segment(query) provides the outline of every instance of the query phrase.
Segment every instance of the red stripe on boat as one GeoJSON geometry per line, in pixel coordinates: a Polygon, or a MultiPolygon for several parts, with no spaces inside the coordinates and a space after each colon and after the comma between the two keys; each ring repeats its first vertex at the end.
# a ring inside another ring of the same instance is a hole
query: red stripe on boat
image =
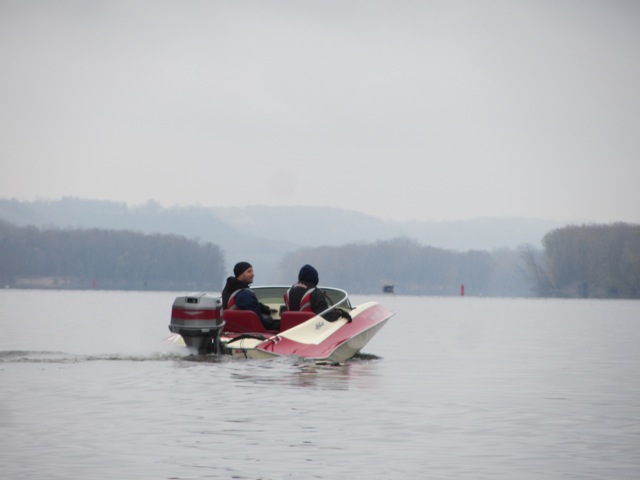
{"type": "Polygon", "coordinates": [[[212,310],[194,310],[178,308],[172,308],[172,318],[180,319],[185,320],[215,320],[220,318],[220,313],[218,309],[212,310]]]}

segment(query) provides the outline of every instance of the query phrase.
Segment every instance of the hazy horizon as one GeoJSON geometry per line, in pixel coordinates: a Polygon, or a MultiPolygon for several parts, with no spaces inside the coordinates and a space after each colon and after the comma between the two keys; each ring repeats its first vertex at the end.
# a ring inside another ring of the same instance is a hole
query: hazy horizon
{"type": "MultiPolygon", "coordinates": [[[[357,215],[363,215],[386,222],[411,223],[466,223],[485,220],[489,221],[494,220],[518,220],[570,225],[594,223],[616,223],[616,221],[608,222],[593,222],[581,219],[572,219],[560,220],[549,218],[514,216],[480,216],[456,219],[407,219],[385,218],[369,213],[343,206],[301,205],[272,205],[258,204],[236,205],[212,205],[190,204],[163,204],[154,199],[149,199],[145,201],[135,203],[112,199],[88,198],[69,196],[55,198],[39,196],[31,199],[21,199],[13,197],[0,197],[0,201],[14,201],[24,204],[36,204],[40,202],[51,204],[55,204],[69,200],[82,203],[89,202],[105,203],[115,206],[124,206],[130,211],[135,211],[139,209],[158,208],[165,210],[180,209],[202,209],[216,211],[223,211],[246,210],[269,208],[297,209],[328,210],[335,210],[353,213],[357,215]]],[[[231,213],[226,213],[220,218],[232,219],[231,213]]],[[[629,223],[640,223],[640,222],[625,222],[629,223]]],[[[242,223],[241,219],[237,222],[242,223]]]]}
{"type": "Polygon", "coordinates": [[[0,122],[2,126],[0,196],[25,201],[72,197],[122,202],[134,207],[152,200],[163,206],[239,207],[256,205],[338,207],[389,220],[449,221],[503,217],[593,222],[640,222],[640,97],[637,86],[640,82],[640,3],[628,1],[505,2],[325,1],[136,1],[1,1],[0,6],[0,122]]]}

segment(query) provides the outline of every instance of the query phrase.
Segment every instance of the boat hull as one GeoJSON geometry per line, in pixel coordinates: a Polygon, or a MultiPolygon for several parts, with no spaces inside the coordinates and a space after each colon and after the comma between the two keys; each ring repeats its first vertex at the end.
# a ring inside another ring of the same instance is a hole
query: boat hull
{"type": "MultiPolygon", "coordinates": [[[[358,307],[351,312],[352,320],[340,319],[334,322],[329,322],[317,316],[291,329],[273,336],[265,340],[254,338],[245,338],[225,345],[232,355],[247,358],[261,359],[279,356],[297,356],[317,361],[335,362],[340,363],[349,359],[361,351],[394,314],[375,302],[370,302],[358,307]]],[[[226,338],[222,338],[223,346],[226,338]]]]}

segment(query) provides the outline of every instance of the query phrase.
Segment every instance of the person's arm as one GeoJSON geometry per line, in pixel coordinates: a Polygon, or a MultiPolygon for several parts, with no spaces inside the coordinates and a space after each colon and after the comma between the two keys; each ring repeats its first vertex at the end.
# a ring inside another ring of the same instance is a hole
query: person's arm
{"type": "MultiPolygon", "coordinates": [[[[312,309],[314,313],[319,314],[329,308],[329,306],[326,300],[325,295],[318,287],[311,293],[311,303],[312,309]]],[[[323,318],[328,321],[332,322],[340,318],[340,313],[335,309],[331,309],[323,315],[323,318]]]]}
{"type": "Polygon", "coordinates": [[[318,314],[328,309],[328,304],[326,300],[323,292],[317,287],[311,294],[311,306],[314,313],[318,314]]]}
{"type": "Polygon", "coordinates": [[[259,307],[261,311],[263,314],[264,315],[270,316],[272,312],[271,308],[267,305],[263,304],[264,303],[259,302],[259,307]]]}
{"type": "Polygon", "coordinates": [[[279,330],[279,323],[274,321],[270,316],[264,316],[261,311],[261,305],[256,296],[255,293],[248,289],[246,289],[236,295],[236,306],[240,309],[253,311],[258,317],[265,328],[269,330],[279,330]]]}
{"type": "Polygon", "coordinates": [[[262,314],[261,308],[255,293],[248,289],[244,289],[236,295],[236,299],[235,304],[238,309],[243,310],[249,310],[255,312],[262,323],[266,322],[262,314]]]}
{"type": "MultiPolygon", "coordinates": [[[[311,298],[312,308],[315,313],[318,314],[327,309],[328,305],[325,295],[318,287],[312,293],[311,298]]],[[[333,308],[323,315],[324,319],[331,322],[335,321],[342,317],[346,318],[349,322],[352,320],[350,315],[345,311],[339,308],[333,308]]]]}

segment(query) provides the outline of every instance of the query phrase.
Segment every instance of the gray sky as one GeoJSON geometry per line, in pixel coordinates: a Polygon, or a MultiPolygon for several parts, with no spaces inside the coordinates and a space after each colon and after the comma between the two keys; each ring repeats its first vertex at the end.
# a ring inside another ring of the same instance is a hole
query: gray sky
{"type": "Polygon", "coordinates": [[[114,200],[135,205],[153,199],[164,205],[238,206],[251,205],[302,205],[342,207],[389,219],[452,220],[480,217],[516,216],[573,221],[640,221],[640,2],[611,0],[453,1],[272,1],[178,1],[0,0],[0,197],[27,200],[73,197],[114,200]]]}

